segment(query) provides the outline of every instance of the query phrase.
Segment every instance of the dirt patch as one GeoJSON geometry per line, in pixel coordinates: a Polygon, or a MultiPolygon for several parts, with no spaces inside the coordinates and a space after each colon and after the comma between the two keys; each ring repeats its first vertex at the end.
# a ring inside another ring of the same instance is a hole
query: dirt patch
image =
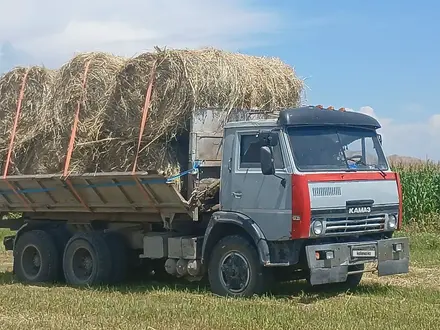
{"type": "Polygon", "coordinates": [[[396,275],[392,276],[378,277],[377,274],[367,273],[364,275],[363,282],[370,283],[377,283],[395,286],[406,287],[416,287],[421,286],[431,288],[440,289],[440,283],[438,280],[438,274],[440,270],[440,267],[418,267],[410,266],[409,274],[396,275]]]}

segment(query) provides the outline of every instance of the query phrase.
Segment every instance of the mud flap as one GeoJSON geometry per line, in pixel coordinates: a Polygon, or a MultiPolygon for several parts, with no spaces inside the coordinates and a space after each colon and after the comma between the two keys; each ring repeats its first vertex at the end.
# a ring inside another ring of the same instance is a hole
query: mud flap
{"type": "Polygon", "coordinates": [[[348,271],[348,267],[350,256],[350,249],[348,245],[340,244],[327,244],[323,245],[306,246],[306,253],[310,274],[310,285],[317,285],[331,283],[338,283],[347,281],[348,271]],[[319,251],[327,251],[329,250],[334,251],[334,258],[325,260],[316,260],[315,253],[319,251]]]}
{"type": "Polygon", "coordinates": [[[378,241],[378,276],[386,276],[391,275],[409,273],[409,242],[408,238],[395,238],[391,239],[378,241]]]}

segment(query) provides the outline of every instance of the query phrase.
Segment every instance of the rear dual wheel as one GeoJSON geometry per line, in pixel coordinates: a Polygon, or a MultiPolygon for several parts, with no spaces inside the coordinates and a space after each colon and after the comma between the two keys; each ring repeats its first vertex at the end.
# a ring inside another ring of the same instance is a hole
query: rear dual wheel
{"type": "Polygon", "coordinates": [[[25,283],[45,283],[59,281],[65,279],[68,284],[76,285],[115,284],[121,282],[125,279],[127,271],[127,247],[122,235],[114,232],[105,233],[101,232],[77,233],[72,236],[62,228],[51,228],[46,230],[33,230],[25,232],[18,237],[14,250],[14,271],[19,281],[25,283]]]}
{"type": "Polygon", "coordinates": [[[116,233],[91,232],[89,233],[78,233],[73,236],[67,244],[64,252],[63,263],[64,275],[68,284],[82,286],[105,284],[112,284],[120,282],[125,279],[127,267],[126,260],[127,253],[125,243],[122,237],[116,233]]]}

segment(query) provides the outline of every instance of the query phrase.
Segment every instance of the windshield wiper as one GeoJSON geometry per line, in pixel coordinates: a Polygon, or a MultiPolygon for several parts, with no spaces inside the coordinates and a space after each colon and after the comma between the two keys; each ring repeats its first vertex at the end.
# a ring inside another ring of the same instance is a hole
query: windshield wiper
{"type": "Polygon", "coordinates": [[[370,165],[372,166],[379,171],[380,171],[381,174],[384,179],[386,176],[386,172],[385,172],[378,166],[374,164],[370,165]]]}

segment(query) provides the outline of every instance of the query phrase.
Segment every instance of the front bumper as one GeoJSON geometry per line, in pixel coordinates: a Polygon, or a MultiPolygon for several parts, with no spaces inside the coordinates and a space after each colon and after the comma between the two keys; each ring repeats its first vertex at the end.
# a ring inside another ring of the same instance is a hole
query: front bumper
{"type": "Polygon", "coordinates": [[[409,242],[408,238],[391,238],[381,240],[366,242],[341,243],[306,246],[306,255],[310,273],[310,283],[313,285],[332,283],[345,282],[350,274],[350,266],[367,263],[377,263],[378,276],[382,276],[409,273],[409,242]]]}

